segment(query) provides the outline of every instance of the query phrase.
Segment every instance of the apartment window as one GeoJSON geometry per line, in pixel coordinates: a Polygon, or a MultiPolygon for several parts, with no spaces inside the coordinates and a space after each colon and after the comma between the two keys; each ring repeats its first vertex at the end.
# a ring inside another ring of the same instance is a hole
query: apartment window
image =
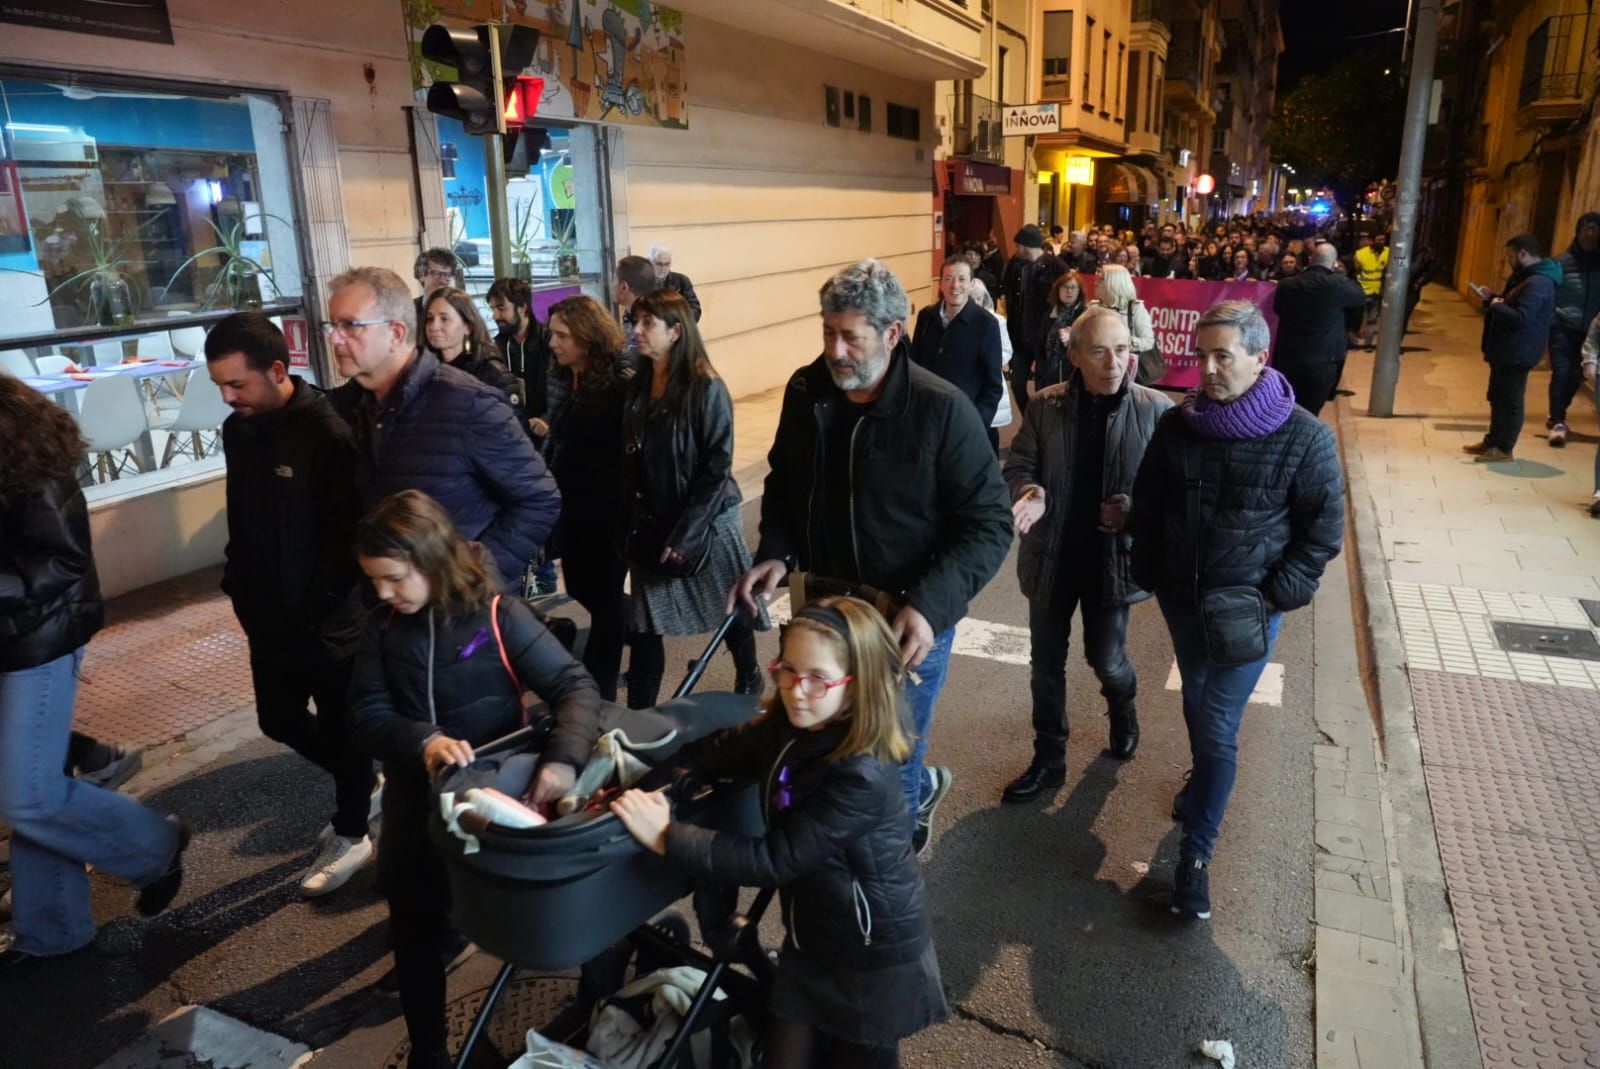
{"type": "Polygon", "coordinates": [[[861,132],[868,133],[872,132],[872,102],[870,97],[863,95],[858,98],[857,114],[858,118],[858,128],[861,132]]]}
{"type": "Polygon", "coordinates": [[[1124,73],[1126,46],[1119,43],[1118,48],[1118,62],[1116,72],[1116,116],[1120,121],[1124,115],[1123,105],[1124,101],[1124,73]]]}
{"type": "Polygon", "coordinates": [[[1081,97],[1084,109],[1092,111],[1091,99],[1092,59],[1092,48],[1094,36],[1095,19],[1086,15],[1085,52],[1085,61],[1082,82],[1082,93],[1081,97]]]}
{"type": "Polygon", "coordinates": [[[833,86],[825,86],[825,120],[828,126],[839,127],[841,122],[840,116],[841,110],[840,90],[833,86]]]}
{"type": "Polygon", "coordinates": [[[1128,108],[1127,113],[1131,118],[1130,129],[1144,129],[1140,125],[1140,107],[1143,97],[1142,93],[1141,76],[1143,72],[1143,53],[1135,50],[1128,58],[1128,108]]]}
{"type": "Polygon", "coordinates": [[[1070,97],[1073,11],[1053,11],[1044,13],[1043,34],[1042,66],[1043,75],[1041,93],[1042,99],[1062,99],[1070,97]]]}
{"type": "Polygon", "coordinates": [[[843,104],[843,119],[855,119],[855,96],[854,91],[844,91],[843,104]]]}
{"type": "Polygon", "coordinates": [[[998,58],[996,68],[996,77],[994,88],[996,99],[1003,104],[1009,100],[1007,89],[1008,59],[1008,49],[1001,45],[998,49],[998,58]]]}
{"type": "Polygon", "coordinates": [[[1103,117],[1108,114],[1106,108],[1109,67],[1110,44],[1112,37],[1111,31],[1103,31],[1102,59],[1099,100],[1099,110],[1103,117]]]}
{"type": "Polygon", "coordinates": [[[1226,154],[1227,150],[1227,138],[1228,130],[1224,127],[1219,127],[1214,130],[1213,135],[1211,149],[1213,154],[1226,154]]]}
{"type": "Polygon", "coordinates": [[[890,137],[915,141],[920,140],[920,109],[889,103],[887,107],[886,130],[890,137]]]}

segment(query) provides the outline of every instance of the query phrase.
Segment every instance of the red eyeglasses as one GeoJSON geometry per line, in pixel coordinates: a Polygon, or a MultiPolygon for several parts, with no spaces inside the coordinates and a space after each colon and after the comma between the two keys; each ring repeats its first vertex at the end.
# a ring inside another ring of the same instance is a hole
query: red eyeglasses
{"type": "Polygon", "coordinates": [[[815,675],[800,675],[782,664],[781,660],[776,660],[767,666],[767,670],[777,687],[782,690],[797,689],[804,697],[814,700],[822,698],[833,689],[851,682],[854,676],[849,675],[831,681],[815,675]]]}

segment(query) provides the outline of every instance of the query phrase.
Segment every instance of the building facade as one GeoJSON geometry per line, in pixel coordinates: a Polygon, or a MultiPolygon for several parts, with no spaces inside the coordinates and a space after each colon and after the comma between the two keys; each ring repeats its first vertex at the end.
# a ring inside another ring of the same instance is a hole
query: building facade
{"type": "Polygon", "coordinates": [[[1267,132],[1276,97],[1278,59],[1285,48],[1275,0],[1220,0],[1224,49],[1215,73],[1217,115],[1212,130],[1208,169],[1215,183],[1208,211],[1214,216],[1228,216],[1275,210],[1278,200],[1274,173],[1267,146],[1267,132]]]}

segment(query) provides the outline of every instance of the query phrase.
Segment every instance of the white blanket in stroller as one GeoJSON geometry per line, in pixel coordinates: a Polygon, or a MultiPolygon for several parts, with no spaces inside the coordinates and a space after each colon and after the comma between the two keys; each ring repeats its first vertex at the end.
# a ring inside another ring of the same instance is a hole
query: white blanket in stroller
{"type": "MultiPolygon", "coordinates": [[[[607,1069],[646,1069],[661,1056],[706,977],[703,971],[688,965],[654,971],[626,986],[596,1008],[589,1033],[588,1050],[607,1069]],[[630,999],[637,1006],[647,994],[650,1002],[641,1019],[624,1006],[630,999]]],[[[749,1069],[753,1064],[754,1031],[741,1016],[730,1021],[729,1038],[739,1069],[749,1069]]],[[[711,1065],[711,1034],[701,1030],[690,1042],[696,1067],[711,1065]]],[[[719,990],[713,998],[722,1000],[726,996],[719,990]]]]}

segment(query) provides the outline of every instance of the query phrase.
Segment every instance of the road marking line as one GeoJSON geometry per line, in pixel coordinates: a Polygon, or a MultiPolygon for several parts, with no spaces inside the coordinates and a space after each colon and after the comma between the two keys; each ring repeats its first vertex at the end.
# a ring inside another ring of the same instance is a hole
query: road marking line
{"type": "MultiPolygon", "coordinates": [[[[1281,707],[1284,681],[1284,667],[1282,663],[1268,662],[1246,704],[1260,704],[1281,707]]],[[[1164,688],[1170,691],[1181,691],[1181,676],[1175,660],[1171,667],[1164,688]]]]}

